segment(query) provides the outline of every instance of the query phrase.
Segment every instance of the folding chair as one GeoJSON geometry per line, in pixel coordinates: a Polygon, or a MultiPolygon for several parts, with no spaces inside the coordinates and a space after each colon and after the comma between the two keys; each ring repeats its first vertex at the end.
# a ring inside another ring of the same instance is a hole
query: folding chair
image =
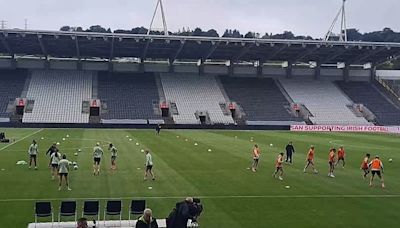
{"type": "Polygon", "coordinates": [[[84,201],[84,204],[82,212],[82,218],[84,215],[89,216],[97,216],[97,221],[100,221],[99,205],[99,201],[84,201]]]}
{"type": "Polygon", "coordinates": [[[146,207],[146,201],[144,200],[132,200],[129,209],[129,213],[128,218],[129,224],[130,226],[131,215],[139,215],[143,214],[144,211],[146,207]]]}
{"type": "Polygon", "coordinates": [[[58,222],[59,224],[61,220],[61,216],[67,217],[72,216],[74,216],[75,220],[74,220],[76,224],[77,220],[76,205],[76,202],[74,201],[62,201],[60,207],[60,209],[58,217],[58,222]]]}
{"type": "Polygon", "coordinates": [[[51,215],[52,221],[52,225],[53,227],[54,220],[54,216],[51,204],[50,202],[36,202],[35,205],[35,209],[34,207],[35,213],[35,228],[36,226],[38,217],[50,217],[51,215]]]}
{"type": "Polygon", "coordinates": [[[108,202],[107,200],[106,206],[104,212],[104,226],[106,222],[106,215],[114,216],[115,215],[119,215],[120,225],[121,227],[122,223],[122,204],[121,200],[109,200],[108,202]]]}

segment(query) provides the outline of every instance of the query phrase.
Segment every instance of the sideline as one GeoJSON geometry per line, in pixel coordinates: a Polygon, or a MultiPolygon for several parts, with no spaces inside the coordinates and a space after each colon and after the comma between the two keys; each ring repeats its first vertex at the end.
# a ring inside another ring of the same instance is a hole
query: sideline
{"type": "Polygon", "coordinates": [[[4,147],[0,149],[0,151],[2,151],[11,146],[21,141],[34,135],[42,131],[43,131],[43,129],[39,129],[39,130],[28,135],[15,141],[10,144],[9,144],[4,147]]]}
{"type": "MultiPolygon", "coordinates": [[[[201,199],[219,199],[252,198],[400,198],[400,194],[387,194],[385,195],[246,195],[241,195],[219,196],[193,196],[201,199]]],[[[44,201],[55,201],[71,199],[78,200],[86,200],[93,199],[100,200],[119,199],[124,200],[136,198],[151,199],[184,199],[188,196],[131,196],[129,197],[116,197],[98,198],[94,197],[82,198],[83,197],[77,198],[46,198],[38,199],[40,198],[30,199],[0,199],[0,202],[15,202],[44,201]]]]}

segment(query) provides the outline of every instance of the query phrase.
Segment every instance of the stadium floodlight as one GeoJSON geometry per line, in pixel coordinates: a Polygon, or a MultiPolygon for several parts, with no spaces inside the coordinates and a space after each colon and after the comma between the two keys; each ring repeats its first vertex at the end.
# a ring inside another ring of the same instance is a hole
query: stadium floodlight
{"type": "Polygon", "coordinates": [[[337,64],[337,68],[340,69],[344,69],[346,66],[347,65],[343,62],[338,62],[337,64]]]}
{"type": "Polygon", "coordinates": [[[310,61],[309,63],[309,67],[312,68],[316,68],[317,66],[317,62],[315,61],[310,61]]]}
{"type": "Polygon", "coordinates": [[[363,66],[363,69],[371,69],[372,67],[372,63],[371,62],[367,62],[369,63],[365,63],[363,66]]]}
{"type": "Polygon", "coordinates": [[[333,31],[337,22],[339,18],[340,16],[341,18],[341,22],[340,31],[338,35],[339,41],[346,42],[347,42],[347,28],[346,21],[345,4],[346,0],[342,0],[342,5],[339,11],[333,21],[326,35],[325,36],[325,41],[329,41],[333,34],[333,31]]]}

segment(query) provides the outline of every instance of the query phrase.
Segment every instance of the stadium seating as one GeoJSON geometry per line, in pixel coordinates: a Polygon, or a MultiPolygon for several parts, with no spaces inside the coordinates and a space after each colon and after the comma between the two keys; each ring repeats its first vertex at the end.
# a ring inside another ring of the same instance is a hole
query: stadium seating
{"type": "Polygon", "coordinates": [[[120,200],[108,200],[105,207],[104,212],[104,225],[106,225],[106,215],[114,216],[118,215],[119,217],[120,225],[122,225],[122,201],[120,200]]]}
{"type": "Polygon", "coordinates": [[[354,102],[362,104],[367,107],[370,111],[374,113],[376,117],[378,123],[382,125],[400,125],[400,109],[397,107],[387,98],[381,93],[371,84],[367,82],[336,82],[342,89],[354,102]]]}
{"type": "Polygon", "coordinates": [[[339,88],[331,81],[315,80],[306,80],[284,79],[280,81],[284,88],[294,101],[305,105],[306,107],[313,115],[310,119],[314,124],[327,124],[350,125],[371,125],[365,118],[356,116],[347,106],[352,104],[353,102],[347,98],[339,88]]]}
{"type": "Polygon", "coordinates": [[[256,123],[257,122],[263,123],[265,121],[302,121],[302,119],[293,116],[288,112],[284,106],[289,104],[289,103],[276,84],[273,79],[241,78],[221,77],[221,81],[228,95],[232,102],[235,102],[242,107],[246,115],[246,120],[256,123]]]}
{"type": "Polygon", "coordinates": [[[198,124],[200,123],[194,114],[198,111],[208,112],[209,117],[212,124],[229,124],[234,122],[230,115],[224,115],[224,114],[219,104],[226,102],[214,76],[197,76],[187,74],[189,75],[162,75],[161,77],[162,85],[164,90],[165,96],[168,101],[176,103],[179,115],[172,115],[176,124],[198,124]]]}
{"type": "Polygon", "coordinates": [[[77,201],[62,201],[60,206],[58,218],[58,223],[62,222],[61,221],[61,217],[67,217],[74,216],[74,220],[76,223],[77,219],[76,202],[77,201]]]}
{"type": "Polygon", "coordinates": [[[134,121],[134,123],[140,123],[147,124],[147,119],[158,120],[162,119],[161,114],[154,111],[154,104],[158,105],[160,100],[157,87],[155,80],[155,76],[152,74],[117,74],[119,73],[110,74],[106,72],[101,72],[98,76],[98,96],[102,101],[107,103],[108,111],[107,113],[102,114],[101,118],[105,120],[104,123],[110,122],[109,120],[129,120],[142,120],[140,121],[134,121]]]}
{"type": "Polygon", "coordinates": [[[31,79],[27,93],[27,98],[35,101],[33,109],[31,113],[25,113],[22,121],[26,123],[89,123],[89,113],[82,113],[82,102],[85,100],[91,99],[92,93],[92,73],[84,71],[42,70],[36,70],[32,72],[31,79]]]}
{"type": "Polygon", "coordinates": [[[51,202],[36,202],[35,205],[34,209],[35,211],[35,228],[38,221],[38,218],[51,217],[51,226],[53,225],[54,221],[54,214],[51,202]]]}
{"type": "Polygon", "coordinates": [[[15,99],[15,98],[20,97],[27,77],[27,73],[26,71],[16,70],[10,71],[12,70],[1,70],[0,73],[0,119],[2,118],[6,118],[10,117],[10,113],[6,113],[9,102],[15,99]]]}

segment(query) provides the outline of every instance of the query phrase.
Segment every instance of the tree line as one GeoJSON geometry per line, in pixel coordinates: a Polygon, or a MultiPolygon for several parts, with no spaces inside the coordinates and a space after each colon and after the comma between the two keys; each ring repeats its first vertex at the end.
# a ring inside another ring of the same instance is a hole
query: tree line
{"type": "MultiPolygon", "coordinates": [[[[269,33],[262,34],[250,31],[243,35],[239,30],[235,29],[226,29],[221,36],[215,29],[211,29],[204,31],[200,28],[196,28],[192,30],[188,28],[183,28],[175,32],[169,32],[170,35],[187,36],[221,37],[238,38],[250,38],[273,39],[286,39],[315,40],[319,40],[322,38],[314,38],[310,36],[296,35],[290,31],[285,31],[282,33],[275,34],[269,33]]],[[[385,28],[381,31],[376,31],[364,33],[360,33],[357,29],[352,28],[347,30],[348,41],[358,41],[381,42],[400,42],[400,32],[396,32],[389,28],[385,28]]],[[[92,32],[101,33],[110,33],[143,34],[147,34],[148,29],[144,27],[136,27],[129,30],[119,29],[113,31],[109,28],[104,28],[99,25],[93,25],[86,29],[79,27],[65,26],[61,27],[60,31],[92,32]]],[[[156,31],[151,31],[150,34],[157,35],[162,35],[164,32],[156,31]]]]}

